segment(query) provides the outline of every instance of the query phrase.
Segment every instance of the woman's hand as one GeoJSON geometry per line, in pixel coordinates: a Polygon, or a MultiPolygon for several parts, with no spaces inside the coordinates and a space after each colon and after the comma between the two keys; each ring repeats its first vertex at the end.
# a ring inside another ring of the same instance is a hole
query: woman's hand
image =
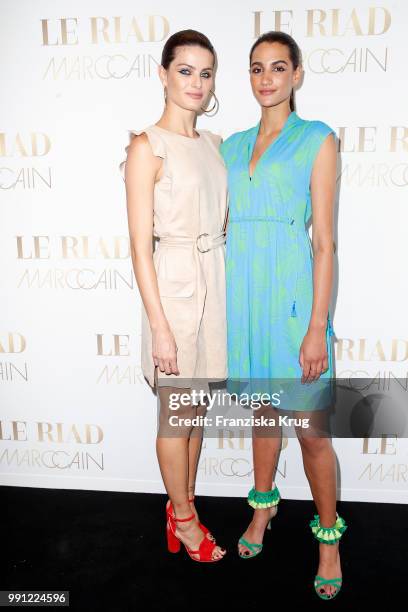
{"type": "Polygon", "coordinates": [[[328,360],[326,340],[326,331],[323,329],[309,329],[304,338],[300,348],[299,361],[303,371],[301,381],[302,383],[311,382],[318,379],[322,373],[328,369],[328,360]]]}
{"type": "Polygon", "coordinates": [[[164,326],[152,331],[152,353],[154,364],[159,367],[160,371],[164,372],[167,374],[180,374],[177,364],[177,347],[174,336],[171,330],[168,326],[164,326]]]}

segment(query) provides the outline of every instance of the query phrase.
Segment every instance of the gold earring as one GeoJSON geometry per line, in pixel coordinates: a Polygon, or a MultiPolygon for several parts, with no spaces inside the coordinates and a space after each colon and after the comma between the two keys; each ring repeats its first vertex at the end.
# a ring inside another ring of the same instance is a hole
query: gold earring
{"type": "Polygon", "coordinates": [[[213,116],[218,112],[219,108],[219,103],[218,99],[215,94],[211,89],[210,91],[212,95],[213,95],[215,100],[214,104],[212,108],[208,110],[206,110],[201,107],[201,109],[204,113],[204,114],[208,115],[214,111],[213,115],[210,116],[213,116]]]}

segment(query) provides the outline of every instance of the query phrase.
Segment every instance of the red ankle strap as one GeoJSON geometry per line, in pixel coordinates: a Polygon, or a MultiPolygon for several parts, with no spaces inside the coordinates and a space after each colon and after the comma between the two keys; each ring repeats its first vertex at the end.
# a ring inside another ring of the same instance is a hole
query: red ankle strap
{"type": "Polygon", "coordinates": [[[181,522],[186,522],[191,520],[196,517],[194,513],[189,517],[187,518],[177,518],[173,516],[173,520],[181,522]]]}

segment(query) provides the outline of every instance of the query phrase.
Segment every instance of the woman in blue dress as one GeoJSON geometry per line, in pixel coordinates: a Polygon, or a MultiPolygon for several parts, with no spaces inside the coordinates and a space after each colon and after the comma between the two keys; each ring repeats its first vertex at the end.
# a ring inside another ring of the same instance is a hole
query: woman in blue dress
{"type": "MultiPolygon", "coordinates": [[[[297,426],[296,431],[300,443],[305,471],[318,512],[310,522],[312,533],[319,542],[319,565],[314,581],[315,592],[323,599],[332,599],[340,590],[342,581],[338,542],[347,526],[336,510],[336,461],[330,437],[316,432],[324,430],[325,411],[332,397],[330,392],[333,373],[331,337],[333,333],[328,310],[332,285],[333,249],[333,210],[336,181],[336,144],[333,130],[323,121],[301,119],[294,109],[294,90],[302,76],[300,49],[293,38],[283,32],[268,32],[256,40],[250,52],[250,76],[253,93],[261,108],[261,119],[255,127],[232,134],[220,147],[228,172],[229,196],[229,213],[226,252],[228,358],[228,391],[244,387],[253,392],[287,390],[286,402],[279,407],[294,411],[295,416],[310,417],[310,429],[297,426]],[[311,217],[313,234],[311,244],[306,226],[311,217]]],[[[246,500],[254,510],[253,519],[238,543],[239,555],[245,559],[261,553],[264,531],[277,511],[280,495],[274,480],[281,444],[281,428],[277,424],[272,433],[259,435],[259,428],[252,431],[255,483],[246,500]]],[[[274,415],[278,421],[280,412],[271,402],[255,415],[274,415]]]]}

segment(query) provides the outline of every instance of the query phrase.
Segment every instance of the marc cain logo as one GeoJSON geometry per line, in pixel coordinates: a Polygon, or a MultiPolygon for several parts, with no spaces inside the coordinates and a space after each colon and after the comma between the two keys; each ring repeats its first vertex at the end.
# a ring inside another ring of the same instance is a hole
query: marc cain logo
{"type": "MultiPolygon", "coordinates": [[[[212,456],[202,457],[199,463],[198,471],[203,475],[208,476],[214,476],[228,478],[234,477],[239,478],[245,478],[251,476],[254,470],[252,460],[244,457],[229,457],[221,458],[212,456]]],[[[286,459],[280,462],[276,472],[283,478],[287,478],[287,462],[286,459]]]]}
{"type": "Polygon", "coordinates": [[[43,162],[42,158],[46,158],[52,147],[52,141],[50,136],[44,132],[16,131],[18,132],[0,132],[0,190],[34,190],[43,188],[52,189],[52,167],[47,164],[47,158],[43,162]]]}
{"type": "Polygon", "coordinates": [[[163,41],[168,35],[170,30],[169,20],[165,16],[157,15],[151,15],[144,17],[91,17],[87,18],[69,17],[57,19],[41,19],[42,47],[51,48],[80,49],[87,45],[97,49],[103,46],[115,45],[115,52],[118,45],[125,45],[129,48],[137,48],[138,52],[131,56],[121,52],[105,53],[95,56],[90,52],[73,56],[62,56],[58,54],[50,58],[42,76],[42,80],[75,80],[84,81],[96,79],[108,80],[133,78],[148,79],[155,75],[159,61],[150,53],[140,53],[142,43],[155,43],[163,41]]]}
{"type": "Polygon", "coordinates": [[[296,33],[299,29],[307,40],[318,40],[322,47],[302,49],[302,61],[307,71],[316,74],[341,74],[345,72],[358,73],[365,73],[373,71],[386,73],[389,67],[390,55],[388,46],[382,48],[350,45],[350,40],[367,37],[373,38],[383,36],[390,29],[392,21],[390,11],[383,7],[366,7],[368,8],[339,9],[306,9],[304,14],[295,13],[291,10],[274,11],[266,14],[262,11],[254,11],[254,38],[258,37],[261,33],[269,29],[274,29],[292,34],[296,23],[296,33]],[[335,39],[342,43],[328,48],[323,48],[324,41],[335,39]]]}

